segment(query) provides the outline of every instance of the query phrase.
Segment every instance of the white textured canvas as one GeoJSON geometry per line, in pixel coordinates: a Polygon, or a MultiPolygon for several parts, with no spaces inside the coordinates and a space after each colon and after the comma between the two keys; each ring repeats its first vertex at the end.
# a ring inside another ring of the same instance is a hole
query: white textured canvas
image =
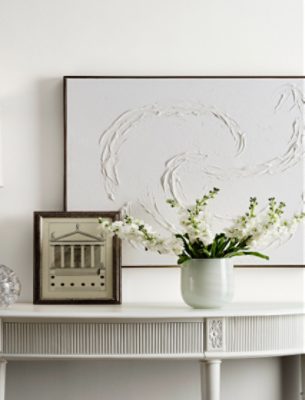
{"type": "MultiPolygon", "coordinates": [[[[174,197],[184,204],[189,204],[215,186],[221,189],[217,198],[211,205],[210,209],[216,216],[215,229],[219,231],[234,217],[247,210],[249,196],[256,196],[261,206],[266,205],[268,198],[273,196],[287,203],[287,215],[303,209],[304,171],[304,80],[299,78],[103,78],[72,78],[66,79],[66,190],[67,210],[72,211],[97,210],[106,211],[126,208],[131,214],[143,219],[166,235],[165,227],[175,225],[175,211],[165,204],[165,199],[174,197]]],[[[271,257],[269,262],[249,257],[236,259],[236,264],[304,264],[304,233],[301,226],[294,237],[280,246],[264,250],[271,257]]],[[[175,264],[175,257],[163,256],[142,251],[123,243],[123,265],[160,265],[175,264]]]]}

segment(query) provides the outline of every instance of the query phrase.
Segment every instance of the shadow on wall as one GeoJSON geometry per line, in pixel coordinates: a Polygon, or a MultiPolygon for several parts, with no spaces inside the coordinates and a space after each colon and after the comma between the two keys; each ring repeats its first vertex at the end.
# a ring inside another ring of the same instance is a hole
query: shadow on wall
{"type": "Polygon", "coordinates": [[[111,399],[138,400],[175,400],[200,399],[200,386],[199,363],[194,361],[150,360],[127,360],[87,361],[83,360],[63,361],[54,361],[44,362],[14,362],[8,363],[7,386],[7,399],[16,399],[22,397],[26,399],[36,399],[51,400],[55,399],[76,400],[88,399],[93,400],[111,399]],[[44,397],[39,397],[42,392],[44,397]]]}
{"type": "Polygon", "coordinates": [[[63,79],[59,77],[57,78],[47,79],[38,81],[38,94],[37,98],[38,106],[38,119],[40,146],[40,172],[40,204],[42,204],[43,210],[63,210],[63,193],[64,171],[64,144],[63,121],[63,79]]]}
{"type": "Polygon", "coordinates": [[[282,388],[281,393],[281,400],[296,400],[301,399],[300,394],[302,390],[301,385],[301,356],[297,355],[293,356],[282,357],[281,370],[281,377],[282,375],[281,384],[282,388]]]}
{"type": "Polygon", "coordinates": [[[0,236],[1,237],[0,244],[0,264],[3,264],[9,267],[15,271],[20,280],[22,285],[21,296],[28,292],[27,300],[30,300],[32,296],[33,257],[33,235],[32,222],[33,218],[31,212],[26,216],[16,213],[15,217],[1,217],[0,236]]]}

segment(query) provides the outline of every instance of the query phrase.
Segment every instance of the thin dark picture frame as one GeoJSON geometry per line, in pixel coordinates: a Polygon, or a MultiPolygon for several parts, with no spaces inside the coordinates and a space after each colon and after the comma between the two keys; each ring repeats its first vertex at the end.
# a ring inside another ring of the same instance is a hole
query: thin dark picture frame
{"type": "MultiPolygon", "coordinates": [[[[229,75],[140,75],[125,75],[79,75],[67,75],[63,77],[63,110],[64,118],[63,122],[64,136],[64,175],[63,190],[64,196],[63,200],[64,204],[64,210],[67,211],[67,205],[68,201],[67,194],[67,155],[68,151],[67,146],[67,137],[68,133],[67,124],[67,81],[70,79],[142,79],[276,79],[305,79],[305,75],[229,75]]],[[[294,269],[305,268],[305,264],[293,265],[286,264],[266,265],[255,265],[236,265],[235,268],[244,268],[248,269],[261,268],[274,268],[272,269],[281,268],[292,268],[294,269]]],[[[179,268],[179,265],[122,265],[122,268],[179,268]]]]}
{"type": "Polygon", "coordinates": [[[120,213],[116,211],[106,212],[92,211],[88,212],[78,211],[69,212],[65,211],[61,212],[47,211],[36,211],[34,214],[34,258],[33,291],[33,300],[34,304],[121,304],[121,241],[116,237],[112,237],[112,296],[104,299],[99,298],[95,299],[79,299],[75,298],[67,299],[44,299],[42,293],[41,281],[42,277],[41,271],[42,263],[42,241],[47,239],[42,237],[42,223],[45,218],[52,219],[79,219],[79,220],[91,218],[96,219],[98,225],[98,217],[110,218],[113,221],[118,221],[120,218],[120,213]]]}

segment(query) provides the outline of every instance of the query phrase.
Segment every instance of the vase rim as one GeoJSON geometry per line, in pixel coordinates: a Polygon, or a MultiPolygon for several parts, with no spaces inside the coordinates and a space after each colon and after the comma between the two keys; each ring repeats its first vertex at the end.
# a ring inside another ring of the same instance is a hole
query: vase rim
{"type": "Polygon", "coordinates": [[[232,258],[207,258],[203,259],[197,258],[193,258],[186,261],[180,265],[181,267],[189,265],[209,265],[207,264],[213,265],[211,264],[218,265],[234,265],[232,258]]]}
{"type": "Polygon", "coordinates": [[[221,258],[192,258],[187,260],[186,262],[194,260],[198,261],[209,260],[229,260],[233,259],[228,257],[225,257],[221,258]]]}

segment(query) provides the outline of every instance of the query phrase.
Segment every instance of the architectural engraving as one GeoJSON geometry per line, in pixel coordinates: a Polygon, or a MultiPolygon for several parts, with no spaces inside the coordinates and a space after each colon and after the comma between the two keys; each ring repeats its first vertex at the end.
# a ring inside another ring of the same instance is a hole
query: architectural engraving
{"type": "Polygon", "coordinates": [[[105,265],[106,261],[105,244],[104,238],[100,236],[95,236],[81,230],[78,223],[73,231],[63,235],[57,235],[52,231],[49,243],[50,249],[50,266],[49,271],[50,275],[49,284],[51,289],[55,290],[59,290],[67,287],[71,290],[86,287],[86,290],[105,290],[106,274],[105,265]]]}

